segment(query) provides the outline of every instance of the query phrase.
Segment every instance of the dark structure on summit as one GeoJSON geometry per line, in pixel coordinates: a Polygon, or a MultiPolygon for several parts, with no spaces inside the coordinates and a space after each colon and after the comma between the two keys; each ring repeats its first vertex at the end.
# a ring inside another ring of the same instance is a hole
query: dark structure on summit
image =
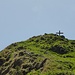
{"type": "Polygon", "coordinates": [[[59,30],[59,32],[55,32],[57,33],[55,34],[60,36],[61,34],[65,34],[59,30]]]}

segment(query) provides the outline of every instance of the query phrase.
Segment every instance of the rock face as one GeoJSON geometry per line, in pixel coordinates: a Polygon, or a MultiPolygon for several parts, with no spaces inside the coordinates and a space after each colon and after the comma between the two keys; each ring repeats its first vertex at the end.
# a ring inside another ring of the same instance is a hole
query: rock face
{"type": "Polygon", "coordinates": [[[69,40],[67,39],[63,36],[58,36],[54,34],[48,34],[44,33],[46,34],[44,35],[35,36],[25,41],[21,41],[21,42],[14,43],[10,45],[0,52],[0,75],[75,75],[74,70],[75,72],[75,40],[69,40]]]}

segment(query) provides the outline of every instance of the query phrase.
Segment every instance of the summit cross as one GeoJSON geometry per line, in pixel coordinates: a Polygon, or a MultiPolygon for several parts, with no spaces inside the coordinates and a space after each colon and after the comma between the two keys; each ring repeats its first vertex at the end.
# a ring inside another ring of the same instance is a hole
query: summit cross
{"type": "Polygon", "coordinates": [[[60,31],[55,33],[60,35],[59,36],[64,33],[59,30],[60,31]]]}

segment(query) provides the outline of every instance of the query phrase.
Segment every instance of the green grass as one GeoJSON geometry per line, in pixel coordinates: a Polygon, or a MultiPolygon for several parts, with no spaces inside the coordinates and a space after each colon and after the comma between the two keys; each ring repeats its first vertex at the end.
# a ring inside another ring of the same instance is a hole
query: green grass
{"type": "Polygon", "coordinates": [[[1,63],[3,64],[1,65],[0,66],[0,71],[1,71],[0,75],[8,75],[12,74],[15,75],[17,73],[21,74],[19,75],[24,75],[25,72],[26,74],[27,75],[75,75],[75,40],[69,40],[63,36],[57,36],[54,34],[45,34],[43,35],[35,36],[31,38],[28,39],[28,40],[15,43],[14,43],[10,45],[0,52],[0,60],[3,62],[0,62],[1,63]],[[44,62],[43,66],[39,67],[39,66],[46,58],[47,60],[48,61],[44,62]],[[15,64],[15,68],[13,67],[15,64]],[[38,65],[39,68],[37,68],[38,65]],[[33,67],[34,65],[35,67],[33,67]],[[18,69],[18,73],[17,71],[18,69]],[[19,64],[21,65],[18,65],[19,64]]]}

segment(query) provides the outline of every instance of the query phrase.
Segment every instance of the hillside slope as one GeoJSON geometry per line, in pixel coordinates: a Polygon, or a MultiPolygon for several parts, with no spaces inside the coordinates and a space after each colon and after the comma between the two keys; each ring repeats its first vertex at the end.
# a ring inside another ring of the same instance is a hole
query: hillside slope
{"type": "Polygon", "coordinates": [[[28,40],[15,43],[14,43],[10,45],[0,52],[0,75],[75,75],[75,40],[69,40],[63,36],[59,36],[54,34],[46,34],[46,33],[43,35],[35,36],[31,38],[28,39],[28,40]]]}

